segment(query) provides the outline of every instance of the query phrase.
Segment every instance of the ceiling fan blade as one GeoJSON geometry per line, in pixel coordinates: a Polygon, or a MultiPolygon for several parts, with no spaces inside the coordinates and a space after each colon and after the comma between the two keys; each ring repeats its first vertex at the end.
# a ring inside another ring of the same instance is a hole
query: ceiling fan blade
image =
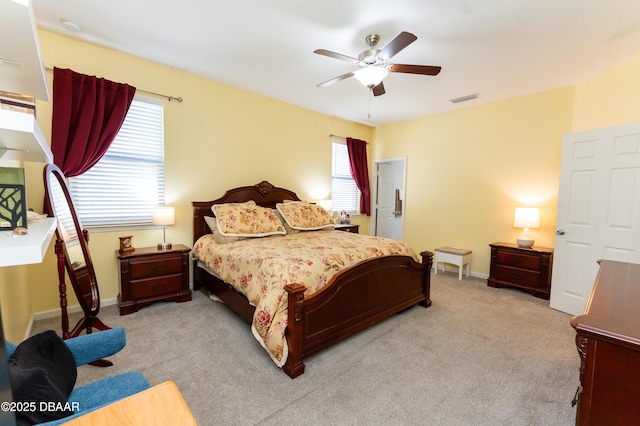
{"type": "Polygon", "coordinates": [[[349,56],[334,52],[323,49],[318,49],[314,51],[314,53],[326,56],[345,61],[351,63],[356,64],[360,62],[358,59],[349,56]]]}
{"type": "Polygon", "coordinates": [[[378,96],[382,95],[386,93],[385,90],[383,83],[384,82],[380,82],[377,86],[373,87],[372,91],[374,96],[378,96]]]}
{"type": "Polygon", "coordinates": [[[390,69],[391,73],[392,72],[428,75],[437,75],[441,70],[441,66],[412,65],[404,64],[393,64],[390,69]]]}
{"type": "Polygon", "coordinates": [[[382,49],[378,55],[381,58],[387,60],[391,58],[417,39],[415,35],[411,33],[402,31],[396,38],[390,42],[382,49]]]}
{"type": "Polygon", "coordinates": [[[325,87],[353,76],[355,72],[353,71],[348,73],[347,73],[329,80],[324,82],[317,85],[317,87],[325,87]]]}

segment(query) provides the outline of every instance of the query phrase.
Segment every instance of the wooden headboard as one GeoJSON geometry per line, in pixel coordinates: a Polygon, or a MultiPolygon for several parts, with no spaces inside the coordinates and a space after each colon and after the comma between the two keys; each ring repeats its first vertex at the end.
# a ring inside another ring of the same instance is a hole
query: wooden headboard
{"type": "Polygon", "coordinates": [[[196,201],[192,202],[193,210],[193,243],[202,236],[211,232],[204,219],[207,216],[214,216],[210,206],[217,204],[237,202],[255,201],[257,205],[270,208],[275,208],[276,204],[284,201],[284,200],[301,201],[294,192],[283,188],[276,187],[267,181],[263,181],[255,185],[239,187],[227,190],[223,196],[217,199],[210,201],[200,202],[196,201]]]}

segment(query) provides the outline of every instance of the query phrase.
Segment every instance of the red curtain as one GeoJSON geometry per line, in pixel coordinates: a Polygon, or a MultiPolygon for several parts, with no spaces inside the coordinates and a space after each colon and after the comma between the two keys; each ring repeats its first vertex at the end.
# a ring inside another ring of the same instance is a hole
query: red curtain
{"type": "Polygon", "coordinates": [[[69,69],[54,68],[53,85],[53,110],[51,148],[55,163],[67,177],[79,176],[95,165],[108,149],[120,129],[135,94],[135,87],[77,73],[69,69]]]}
{"type": "Polygon", "coordinates": [[[347,137],[346,142],[349,157],[351,174],[356,184],[361,192],[360,207],[360,211],[370,217],[370,191],[368,165],[367,154],[366,150],[367,144],[365,141],[347,137]]]}

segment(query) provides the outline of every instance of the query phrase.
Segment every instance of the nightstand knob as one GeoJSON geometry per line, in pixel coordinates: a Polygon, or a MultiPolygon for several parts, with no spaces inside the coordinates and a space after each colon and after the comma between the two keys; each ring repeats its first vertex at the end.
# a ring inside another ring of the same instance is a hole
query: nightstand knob
{"type": "Polygon", "coordinates": [[[558,229],[556,232],[557,235],[565,235],[565,231],[562,229],[558,229]]]}

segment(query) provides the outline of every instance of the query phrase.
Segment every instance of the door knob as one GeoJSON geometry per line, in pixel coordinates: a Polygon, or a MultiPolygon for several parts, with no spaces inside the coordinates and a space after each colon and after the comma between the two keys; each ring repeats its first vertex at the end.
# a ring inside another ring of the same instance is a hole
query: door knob
{"type": "Polygon", "coordinates": [[[565,235],[565,231],[562,229],[558,229],[556,232],[557,235],[565,235]]]}

